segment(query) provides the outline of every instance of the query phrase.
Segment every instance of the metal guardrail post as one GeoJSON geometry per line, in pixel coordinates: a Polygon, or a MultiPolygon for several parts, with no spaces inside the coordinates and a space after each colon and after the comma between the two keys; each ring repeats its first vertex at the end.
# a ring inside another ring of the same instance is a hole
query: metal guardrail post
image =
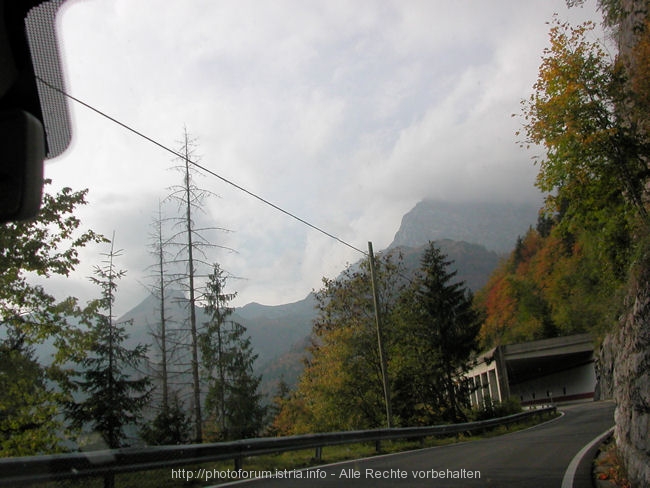
{"type": "Polygon", "coordinates": [[[314,459],[317,461],[321,461],[322,459],[322,446],[318,446],[315,450],[315,454],[314,459]]]}
{"type": "Polygon", "coordinates": [[[114,473],[111,472],[104,475],[104,488],[115,488],[115,477],[114,473]]]}

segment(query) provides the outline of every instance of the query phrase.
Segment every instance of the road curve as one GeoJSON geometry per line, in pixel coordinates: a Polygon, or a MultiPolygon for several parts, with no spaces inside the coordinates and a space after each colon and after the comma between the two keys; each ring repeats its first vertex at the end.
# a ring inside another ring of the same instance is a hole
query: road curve
{"type": "MultiPolygon", "coordinates": [[[[527,430],[488,439],[340,463],[301,471],[285,471],[280,473],[284,478],[261,479],[235,483],[241,487],[303,487],[307,488],[360,487],[376,488],[387,487],[470,487],[474,486],[560,488],[566,470],[575,455],[588,443],[613,425],[614,404],[610,402],[595,402],[562,407],[563,417],[527,430]]],[[[577,471],[577,487],[580,477],[589,477],[589,469],[577,471]]]]}

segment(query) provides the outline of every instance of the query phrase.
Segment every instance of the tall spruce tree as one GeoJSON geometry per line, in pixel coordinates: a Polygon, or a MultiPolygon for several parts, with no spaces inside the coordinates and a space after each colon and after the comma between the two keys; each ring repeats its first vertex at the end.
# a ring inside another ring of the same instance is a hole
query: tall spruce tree
{"type": "Polygon", "coordinates": [[[266,409],[261,402],[261,394],[257,391],[262,377],[254,375],[253,368],[257,355],[253,351],[250,338],[246,334],[245,327],[230,319],[234,310],[229,304],[237,294],[225,292],[226,276],[218,264],[214,264],[205,289],[204,299],[206,303],[205,310],[210,320],[205,324],[199,338],[205,380],[208,384],[205,404],[207,416],[210,422],[213,440],[226,440],[253,437],[259,434],[265,419],[266,409]]]}
{"type": "Polygon", "coordinates": [[[67,409],[74,428],[89,427],[100,434],[109,448],[118,448],[124,446],[126,437],[123,427],[137,422],[142,409],[150,398],[150,380],[146,377],[132,378],[146,356],[146,348],[142,344],[130,349],[124,344],[127,339],[126,326],[132,323],[116,323],[113,309],[117,288],[117,281],[125,275],[125,271],[116,269],[114,261],[122,252],[114,250],[114,235],[109,249],[101,266],[96,266],[91,281],[101,288],[101,297],[88,303],[81,313],[81,323],[88,328],[88,348],[87,355],[79,360],[82,370],[77,373],[79,377],[74,383],[81,394],[81,400],[68,402],[67,409]]]}
{"type": "Polygon", "coordinates": [[[191,432],[192,425],[191,418],[186,414],[184,406],[179,397],[177,392],[173,392],[170,397],[166,406],[160,409],[154,418],[150,422],[143,425],[140,431],[140,435],[145,442],[150,445],[173,445],[184,444],[189,441],[191,432]]]}
{"type": "MultiPolygon", "coordinates": [[[[447,269],[453,263],[431,242],[421,259],[421,267],[408,292],[404,294],[401,308],[404,319],[402,330],[403,337],[401,354],[406,359],[397,381],[397,391],[416,400],[409,403],[420,411],[400,412],[403,417],[415,416],[421,421],[448,421],[455,422],[466,419],[464,412],[466,396],[462,388],[463,373],[467,370],[469,355],[477,348],[477,338],[481,323],[479,315],[472,305],[473,297],[462,282],[453,281],[457,273],[447,269]]],[[[409,402],[395,402],[399,405],[408,406],[409,402]]]]}

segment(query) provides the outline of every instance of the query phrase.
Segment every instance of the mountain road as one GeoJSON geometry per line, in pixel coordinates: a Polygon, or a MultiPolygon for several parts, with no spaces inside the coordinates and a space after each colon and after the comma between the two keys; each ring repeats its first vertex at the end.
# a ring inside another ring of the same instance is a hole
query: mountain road
{"type": "Polygon", "coordinates": [[[614,422],[614,404],[610,402],[590,402],[561,407],[562,417],[525,430],[487,439],[338,463],[302,470],[288,470],[276,472],[272,478],[234,482],[227,484],[245,487],[287,487],[324,488],[345,486],[350,487],[469,487],[473,486],[559,488],[563,486],[563,479],[570,464],[576,466],[575,480],[568,485],[577,488],[591,486],[590,459],[587,455],[582,463],[572,462],[581,449],[612,426],[614,422]]]}

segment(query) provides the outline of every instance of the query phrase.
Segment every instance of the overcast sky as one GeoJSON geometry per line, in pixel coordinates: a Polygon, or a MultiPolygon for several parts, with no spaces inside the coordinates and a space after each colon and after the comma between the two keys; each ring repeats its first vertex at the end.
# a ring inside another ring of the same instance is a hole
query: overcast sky
{"type": "MultiPolygon", "coordinates": [[[[588,19],[600,20],[593,0],[581,8],[567,9],[564,0],[280,1],[211,1],[81,0],[68,2],[58,21],[68,92],[166,145],[178,150],[185,128],[196,142],[195,153],[200,164],[363,250],[371,240],[376,251],[390,244],[404,214],[425,197],[459,201],[521,201],[540,200],[533,183],[536,171],[528,153],[515,144],[520,100],[530,95],[553,13],[575,23],[588,19]]],[[[116,231],[116,246],[125,252],[117,264],[128,271],[118,289],[117,308],[123,313],[146,296],[149,233],[159,202],[182,177],[169,169],[176,164],[168,153],[71,101],[74,137],[66,154],[46,164],[46,176],[54,179],[54,187],[88,188],[90,205],[79,213],[85,226],[109,236],[116,231]]],[[[253,301],[273,305],[303,299],[325,276],[335,277],[347,263],[359,260],[361,254],[313,230],[209,175],[195,181],[220,197],[206,201],[206,220],[231,232],[213,234],[210,239],[237,252],[218,251],[209,257],[240,279],[230,281],[231,291],[238,291],[237,306],[253,301]]],[[[77,295],[84,301],[97,295],[86,279],[106,247],[94,246],[84,251],[78,273],[66,280],[53,280],[59,293],[77,295]]],[[[175,216],[176,208],[169,204],[164,212],[175,216]]]]}

